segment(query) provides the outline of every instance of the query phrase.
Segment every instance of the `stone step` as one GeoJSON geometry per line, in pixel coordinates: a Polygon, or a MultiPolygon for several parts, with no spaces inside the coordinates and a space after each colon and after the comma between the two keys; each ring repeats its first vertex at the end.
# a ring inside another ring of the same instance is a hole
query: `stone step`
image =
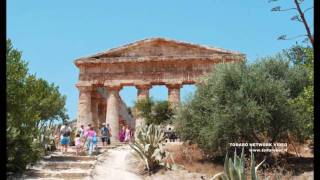
{"type": "Polygon", "coordinates": [[[44,158],[45,161],[90,161],[95,160],[98,158],[95,156],[83,156],[67,155],[52,155],[48,158],[44,158]]]}
{"type": "Polygon", "coordinates": [[[69,169],[63,170],[59,169],[59,170],[38,169],[32,169],[28,171],[26,175],[28,176],[23,179],[43,178],[60,178],[67,179],[84,178],[90,176],[91,170],[78,169],[74,168],[73,169],[69,169]]]}
{"type": "MultiPolygon", "coordinates": [[[[51,155],[67,156],[87,156],[88,155],[88,151],[86,151],[84,150],[79,152],[78,155],[77,155],[76,150],[72,149],[68,149],[68,151],[63,153],[61,152],[53,152],[51,155]]],[[[103,153],[109,148],[99,148],[98,150],[94,150],[92,153],[92,155],[95,155],[93,156],[98,155],[103,153]]]]}
{"type": "MultiPolygon", "coordinates": [[[[122,146],[123,145],[110,145],[106,146],[99,146],[94,150],[101,153],[105,152],[104,151],[104,150],[111,149],[122,146]]],[[[67,153],[72,152],[76,153],[74,152],[76,152],[76,148],[74,147],[70,147],[69,149],[68,147],[67,153]]],[[[87,151],[85,147],[83,151],[87,151]]],[[[58,150],[57,152],[59,152],[58,150]]]]}
{"type": "MultiPolygon", "coordinates": [[[[31,180],[61,180],[64,178],[52,178],[54,177],[50,178],[46,177],[46,178],[30,177],[26,177],[28,178],[24,178],[22,179],[31,180]]],[[[79,178],[79,180],[81,179],[83,178],[79,178]]],[[[76,179],[74,178],[73,178],[74,180],[76,179]]]]}
{"type": "Polygon", "coordinates": [[[51,161],[40,164],[42,165],[42,169],[52,169],[50,170],[59,169],[69,169],[73,168],[86,169],[92,168],[94,164],[94,161],[75,162],[71,161],[62,161],[54,162],[54,161],[49,162],[51,161]]]}
{"type": "Polygon", "coordinates": [[[69,146],[67,153],[63,153],[59,151],[55,151],[50,155],[46,157],[35,166],[28,170],[26,179],[53,179],[51,180],[58,179],[88,179],[95,163],[97,159],[97,155],[98,155],[110,149],[116,148],[123,145],[124,143],[119,142],[115,142],[110,145],[105,146],[99,145],[95,151],[93,151],[93,156],[87,156],[87,151],[83,151],[80,155],[76,155],[76,146],[69,146]]]}
{"type": "MultiPolygon", "coordinates": [[[[125,143],[119,142],[117,143],[111,143],[113,144],[103,146],[102,144],[98,144],[97,147],[98,148],[103,148],[112,147],[116,146],[116,147],[120,146],[125,145],[125,143]]],[[[72,149],[76,150],[76,146],[70,146],[69,145],[68,150],[70,149],[72,149]]],[[[85,148],[87,147],[82,147],[85,148]]]]}

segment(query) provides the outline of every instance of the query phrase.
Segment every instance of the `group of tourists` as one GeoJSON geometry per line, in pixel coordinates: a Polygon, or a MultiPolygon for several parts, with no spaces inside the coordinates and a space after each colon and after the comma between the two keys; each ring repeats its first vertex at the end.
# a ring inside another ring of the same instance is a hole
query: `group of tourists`
{"type": "Polygon", "coordinates": [[[164,131],[164,134],[167,140],[168,138],[170,142],[175,142],[177,138],[177,136],[175,132],[169,127],[169,128],[164,131]]]}
{"type": "Polygon", "coordinates": [[[131,141],[131,137],[133,137],[133,136],[132,132],[133,133],[129,128],[127,124],[126,126],[122,126],[122,128],[120,132],[119,133],[119,140],[120,142],[124,142],[127,143],[131,141]]]}
{"type": "MultiPolygon", "coordinates": [[[[88,152],[88,155],[92,155],[92,152],[97,148],[98,138],[97,132],[95,131],[93,126],[89,123],[85,129],[83,124],[77,129],[75,133],[75,137],[74,141],[76,149],[76,155],[80,154],[81,152],[86,151],[88,152]]],[[[69,145],[70,145],[71,141],[72,130],[71,127],[66,124],[65,124],[60,127],[59,135],[57,135],[55,139],[57,148],[59,143],[56,142],[60,142],[61,147],[60,149],[62,153],[66,153],[69,145]]],[[[109,145],[111,144],[110,139],[112,135],[111,133],[111,129],[109,125],[110,124],[103,123],[100,132],[102,144],[104,146],[109,145]]],[[[133,136],[133,132],[129,129],[128,125],[124,125],[126,126],[122,126],[122,128],[119,133],[119,141],[127,143],[130,142],[133,136]]]]}
{"type": "Polygon", "coordinates": [[[97,138],[97,134],[94,129],[92,125],[91,127],[91,124],[88,124],[88,128],[84,129],[82,124],[76,133],[75,143],[76,149],[76,155],[77,155],[84,150],[87,150],[89,155],[92,155],[92,153],[96,146],[98,141],[97,138]]]}
{"type": "MultiPolygon", "coordinates": [[[[92,155],[92,152],[97,148],[98,138],[97,132],[95,131],[93,126],[89,123],[86,129],[82,124],[76,131],[75,134],[75,140],[74,138],[76,149],[76,155],[84,151],[88,151],[88,155],[92,155]]],[[[59,134],[60,134],[60,136],[56,136],[56,142],[60,140],[61,150],[62,153],[66,153],[69,145],[70,145],[70,137],[72,133],[72,131],[71,127],[65,124],[61,126],[59,134]]],[[[106,144],[110,144],[111,130],[111,129],[108,124],[103,123],[103,126],[100,131],[101,135],[101,140],[104,147],[106,144]]]]}
{"type": "MultiPolygon", "coordinates": [[[[75,140],[74,140],[76,148],[76,155],[77,155],[84,151],[88,151],[88,155],[92,155],[92,152],[97,148],[98,138],[97,132],[96,132],[91,124],[88,124],[86,128],[82,125],[76,130],[75,135],[75,140]]],[[[61,135],[55,137],[56,146],[57,148],[60,141],[61,148],[60,148],[62,153],[66,153],[69,145],[70,145],[70,137],[72,133],[71,127],[66,124],[61,126],[59,134],[61,135]]],[[[103,146],[110,145],[111,131],[109,124],[103,123],[100,132],[102,144],[103,146]]],[[[119,141],[126,143],[130,142],[133,136],[133,131],[131,131],[128,125],[123,125],[119,133],[119,141]]],[[[164,131],[165,136],[170,142],[174,142],[177,138],[176,134],[170,127],[164,131]]]]}

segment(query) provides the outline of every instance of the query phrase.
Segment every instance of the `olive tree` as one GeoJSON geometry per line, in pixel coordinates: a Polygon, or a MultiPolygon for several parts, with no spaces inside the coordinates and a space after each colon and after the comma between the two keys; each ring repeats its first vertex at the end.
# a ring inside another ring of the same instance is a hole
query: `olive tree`
{"type": "Polygon", "coordinates": [[[199,84],[195,95],[188,101],[179,107],[174,117],[174,123],[177,131],[181,138],[198,144],[201,149],[211,158],[217,156],[224,155],[229,143],[238,142],[270,142],[283,141],[288,138],[288,130],[294,134],[298,132],[299,126],[299,121],[296,115],[294,106],[289,101],[295,98],[301,93],[308,82],[307,75],[305,69],[290,64],[287,58],[281,53],[275,56],[265,58],[253,64],[239,63],[232,63],[216,65],[211,74],[205,78],[201,84],[199,84]]]}

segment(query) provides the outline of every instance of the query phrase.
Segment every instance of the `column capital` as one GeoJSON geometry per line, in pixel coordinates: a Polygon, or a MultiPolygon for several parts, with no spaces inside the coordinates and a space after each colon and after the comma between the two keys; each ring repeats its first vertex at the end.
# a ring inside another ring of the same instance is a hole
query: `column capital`
{"type": "Polygon", "coordinates": [[[182,84],[177,84],[179,83],[175,84],[166,84],[166,87],[170,89],[180,89],[182,86],[182,84]]]}
{"type": "Polygon", "coordinates": [[[79,91],[84,92],[89,92],[93,90],[93,87],[91,86],[78,86],[77,84],[76,88],[77,87],[79,91]]]}
{"type": "Polygon", "coordinates": [[[150,84],[138,84],[140,85],[135,85],[136,88],[140,90],[148,90],[153,86],[150,84]]]}
{"type": "Polygon", "coordinates": [[[120,86],[104,86],[104,88],[108,91],[120,91],[122,88],[122,86],[118,85],[120,86]]]}

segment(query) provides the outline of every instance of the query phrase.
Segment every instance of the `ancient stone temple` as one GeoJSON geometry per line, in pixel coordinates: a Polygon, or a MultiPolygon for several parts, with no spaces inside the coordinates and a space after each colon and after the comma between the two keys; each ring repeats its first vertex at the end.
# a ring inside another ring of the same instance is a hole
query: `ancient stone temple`
{"type": "Polygon", "coordinates": [[[238,62],[245,60],[245,55],[240,53],[217,48],[198,45],[161,38],[152,38],[139,41],[90,56],[81,58],[75,60],[75,65],[80,69],[79,80],[76,86],[79,91],[79,96],[77,126],[86,125],[90,123],[97,127],[103,122],[110,124],[112,132],[112,140],[118,139],[118,134],[121,122],[127,124],[132,128],[139,125],[142,122],[137,122],[128,114],[127,109],[119,94],[119,92],[123,86],[134,86],[138,89],[137,98],[139,100],[149,96],[149,89],[154,85],[165,85],[168,89],[168,101],[173,105],[180,102],[180,88],[185,84],[194,84],[199,82],[200,77],[212,71],[215,64],[220,63],[238,62]]]}

